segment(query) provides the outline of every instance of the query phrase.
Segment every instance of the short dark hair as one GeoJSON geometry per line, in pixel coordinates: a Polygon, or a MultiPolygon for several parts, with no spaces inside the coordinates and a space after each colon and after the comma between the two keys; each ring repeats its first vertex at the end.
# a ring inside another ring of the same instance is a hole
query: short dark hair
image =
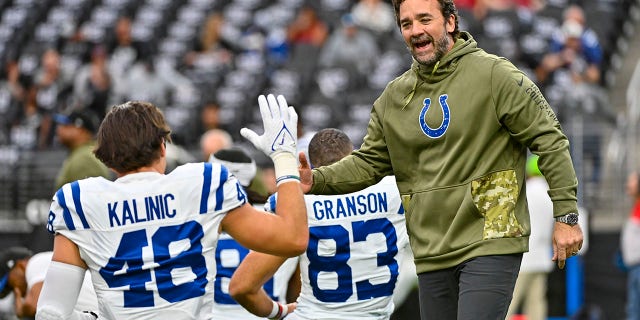
{"type": "Polygon", "coordinates": [[[341,130],[333,128],[327,128],[319,131],[313,136],[309,143],[308,148],[309,160],[314,167],[326,166],[338,161],[353,151],[353,144],[347,135],[341,130]]]}
{"type": "Polygon", "coordinates": [[[171,142],[170,129],[160,109],[151,103],[140,101],[130,101],[123,104],[114,106],[105,117],[98,130],[96,144],[94,151],[96,157],[106,165],[119,173],[126,173],[151,164],[161,157],[161,144],[171,142]]]}
{"type": "MultiPolygon", "coordinates": [[[[459,23],[459,18],[457,9],[453,0],[438,0],[441,10],[443,17],[447,18],[451,15],[453,15],[455,19],[455,26],[454,30],[451,34],[454,40],[458,39],[460,34],[459,23]]],[[[399,28],[400,24],[400,20],[399,13],[400,5],[406,0],[392,0],[396,18],[396,22],[399,28]]]]}

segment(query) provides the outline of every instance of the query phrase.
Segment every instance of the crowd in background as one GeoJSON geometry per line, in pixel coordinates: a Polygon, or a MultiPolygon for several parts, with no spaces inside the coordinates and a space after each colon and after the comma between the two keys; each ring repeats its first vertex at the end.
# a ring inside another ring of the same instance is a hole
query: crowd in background
{"type": "MultiPolygon", "coordinates": [[[[197,150],[204,133],[212,129],[222,129],[238,142],[240,127],[257,128],[260,117],[250,97],[266,92],[282,93],[297,108],[306,131],[312,132],[327,127],[336,127],[346,132],[358,146],[362,140],[372,102],[388,82],[409,66],[409,55],[399,35],[390,2],[379,0],[270,1],[254,0],[230,1],[197,0],[183,1],[79,0],[45,1],[18,0],[1,2],[0,53],[2,59],[0,85],[0,159],[15,164],[21,152],[65,149],[55,137],[56,114],[68,114],[79,109],[90,110],[101,119],[111,106],[129,100],[151,101],[162,108],[171,126],[175,144],[187,150],[197,150]]],[[[618,121],[607,100],[603,77],[619,31],[615,21],[623,18],[624,4],[602,0],[474,0],[457,1],[461,29],[470,31],[481,47],[510,60],[538,84],[554,109],[572,142],[574,157],[589,165],[584,178],[592,190],[600,180],[602,135],[618,121]],[[614,19],[596,20],[605,13],[614,19]]],[[[179,148],[176,161],[190,158],[179,148]]]]}
{"type": "MultiPolygon", "coordinates": [[[[0,2],[0,160],[19,166],[20,152],[66,151],[65,144],[58,136],[59,115],[69,116],[80,110],[91,113],[101,119],[112,106],[128,100],[148,100],[162,108],[173,130],[174,145],[170,146],[169,169],[182,162],[208,160],[211,153],[242,141],[238,131],[242,127],[259,128],[260,117],[253,98],[259,93],[281,93],[297,108],[304,128],[297,129],[300,136],[327,127],[337,127],[348,133],[357,146],[364,135],[371,105],[387,83],[408,67],[411,58],[399,34],[390,0],[278,0],[231,0],[149,1],[119,0],[15,0],[0,2]]],[[[623,19],[624,3],[604,0],[456,0],[460,16],[460,29],[469,31],[483,49],[510,60],[539,86],[555,111],[572,143],[574,158],[579,157],[590,164],[583,181],[595,188],[601,179],[601,151],[605,132],[619,122],[612,106],[607,103],[605,73],[619,33],[618,20],[623,19]]],[[[14,188],[12,165],[0,169],[0,178],[5,188],[14,188]]],[[[272,192],[272,167],[260,169],[264,188],[272,192]]]]}
{"type": "MultiPolygon", "coordinates": [[[[255,112],[246,112],[254,105],[246,98],[260,92],[277,91],[286,94],[294,105],[302,110],[302,116],[317,129],[330,125],[341,126],[359,142],[361,138],[353,126],[365,111],[359,105],[369,105],[386,83],[406,67],[406,50],[398,37],[392,8],[388,2],[379,0],[306,2],[302,1],[194,1],[182,6],[175,1],[141,2],[120,0],[98,4],[93,1],[68,0],[43,10],[48,22],[59,8],[84,5],[93,17],[81,24],[62,24],[62,30],[48,40],[37,33],[23,42],[24,47],[3,50],[2,81],[0,85],[0,144],[14,146],[23,150],[42,150],[61,147],[55,142],[53,115],[79,108],[89,108],[102,117],[110,106],[132,99],[147,100],[163,107],[174,128],[177,143],[191,147],[196,146],[200,135],[213,126],[219,126],[238,138],[237,129],[256,120],[255,112]],[[200,25],[191,29],[179,24],[187,6],[204,2],[200,25]],[[160,35],[167,33],[166,39],[191,31],[179,49],[171,49],[170,43],[148,34],[149,24],[160,35]],[[216,107],[220,123],[214,124],[209,120],[216,107]],[[173,22],[170,27],[154,26],[155,19],[165,23],[173,22]],[[102,20],[107,20],[102,30],[94,26],[102,20]],[[294,8],[288,14],[277,10],[283,7],[294,8]],[[94,35],[97,28],[103,32],[101,38],[94,35]],[[168,9],[177,10],[179,16],[172,16],[168,9]],[[103,17],[107,12],[118,17],[103,17]]],[[[591,88],[602,84],[602,69],[606,61],[606,53],[579,3],[548,1],[477,0],[458,2],[461,29],[470,31],[484,49],[509,59],[536,79],[568,128],[572,108],[581,107],[588,120],[599,121],[602,112],[610,122],[616,119],[602,102],[605,93],[591,88]],[[586,107],[580,100],[584,92],[595,94],[601,99],[586,107]],[[572,90],[577,83],[588,85],[584,91],[572,90]]],[[[31,1],[16,1],[4,11],[3,20],[9,20],[21,5],[31,1]]],[[[598,146],[598,137],[588,137],[585,145],[598,146]]],[[[589,8],[603,5],[591,0],[589,8]]],[[[598,167],[599,159],[594,154],[594,166],[598,167]]],[[[590,155],[598,150],[585,150],[590,155]]],[[[56,24],[45,24],[55,29],[56,24]]]]}

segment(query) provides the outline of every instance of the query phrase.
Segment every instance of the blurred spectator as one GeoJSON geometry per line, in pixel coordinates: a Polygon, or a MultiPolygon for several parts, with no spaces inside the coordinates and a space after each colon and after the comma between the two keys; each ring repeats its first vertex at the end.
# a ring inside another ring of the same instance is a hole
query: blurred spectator
{"type": "Polygon", "coordinates": [[[121,80],[126,87],[122,89],[121,93],[124,100],[134,100],[147,101],[164,109],[168,104],[169,95],[174,86],[166,81],[158,71],[156,67],[154,56],[150,53],[143,52],[143,53],[125,74],[121,80]]]}
{"type": "Polygon", "coordinates": [[[548,274],[553,270],[552,251],[552,232],[554,225],[554,219],[548,213],[553,211],[553,204],[547,192],[549,187],[538,167],[538,155],[532,155],[527,158],[526,169],[527,178],[526,183],[526,194],[530,217],[530,224],[531,228],[529,242],[529,251],[523,254],[519,275],[516,282],[512,300],[506,318],[510,319],[520,307],[527,320],[547,320],[547,282],[548,274]]]}
{"type": "Polygon", "coordinates": [[[110,65],[111,71],[119,76],[125,72],[128,68],[132,66],[141,53],[142,44],[136,41],[134,41],[131,33],[132,23],[131,18],[122,15],[116,22],[113,32],[114,39],[111,42],[108,49],[110,56],[110,65]]]}
{"type": "Polygon", "coordinates": [[[477,0],[471,9],[460,9],[459,13],[461,18],[460,25],[461,29],[469,31],[480,45],[481,43],[485,51],[493,52],[510,60],[517,65],[520,57],[520,52],[519,39],[522,35],[523,31],[522,29],[523,25],[516,2],[509,0],[477,0]]]}
{"type": "Polygon", "coordinates": [[[62,166],[55,181],[55,190],[57,190],[67,183],[86,178],[101,176],[107,179],[111,178],[109,170],[102,162],[97,159],[93,153],[94,141],[94,137],[100,125],[100,121],[97,115],[92,111],[88,109],[82,109],[65,114],[55,114],[54,119],[57,124],[56,133],[60,143],[66,147],[70,152],[62,166]]]}
{"type": "Polygon", "coordinates": [[[621,245],[622,257],[627,270],[627,295],[626,320],[636,320],[640,319],[640,176],[637,171],[628,175],[626,186],[627,193],[631,198],[633,202],[633,206],[628,218],[622,230],[621,237],[621,245]]]}
{"type": "Polygon", "coordinates": [[[109,57],[109,70],[111,74],[114,93],[116,98],[115,104],[125,100],[124,96],[126,95],[127,85],[124,80],[130,69],[137,60],[141,57],[144,45],[140,42],[134,41],[131,32],[132,22],[130,18],[126,16],[121,16],[116,22],[113,32],[114,38],[108,47],[109,57]]]}
{"type": "Polygon", "coordinates": [[[290,45],[294,47],[298,45],[310,45],[314,47],[321,47],[326,40],[329,34],[329,30],[327,24],[321,20],[315,8],[310,5],[304,5],[299,10],[294,20],[287,26],[287,38],[290,45]]]}
{"type": "Polygon", "coordinates": [[[223,37],[223,30],[225,22],[225,18],[222,14],[217,12],[208,16],[200,32],[200,37],[195,50],[185,55],[185,65],[203,70],[214,71],[230,68],[233,61],[234,54],[233,49],[233,45],[223,37]]]}
{"type": "Polygon", "coordinates": [[[202,161],[208,161],[210,156],[216,152],[222,149],[230,148],[233,144],[233,140],[230,134],[226,131],[222,129],[210,129],[204,133],[201,137],[200,142],[200,148],[202,156],[202,161]]]}
{"type": "Polygon", "coordinates": [[[217,129],[221,128],[220,117],[220,105],[215,101],[206,101],[203,105],[200,110],[198,128],[198,134],[201,135],[207,131],[213,129],[217,129]]]}
{"type": "Polygon", "coordinates": [[[10,135],[10,130],[12,122],[17,116],[24,102],[25,92],[26,91],[24,86],[27,85],[28,77],[21,75],[19,69],[17,61],[8,61],[5,66],[5,73],[0,79],[0,145],[6,145],[11,142],[10,135]]]}
{"type": "Polygon", "coordinates": [[[57,49],[49,48],[42,54],[41,61],[41,65],[35,77],[35,83],[37,87],[37,94],[36,98],[38,106],[47,112],[54,113],[62,111],[62,106],[66,104],[66,98],[70,92],[72,87],[72,76],[64,72],[61,66],[60,56],[57,49]]]}
{"type": "Polygon", "coordinates": [[[90,58],[91,52],[95,45],[87,39],[81,28],[77,28],[69,25],[70,29],[68,30],[68,34],[65,34],[64,37],[59,39],[60,52],[63,56],[67,56],[72,57],[78,59],[83,62],[90,58]]]}
{"type": "MultiPolygon", "coordinates": [[[[33,319],[36,312],[36,306],[38,302],[45,276],[53,255],[51,251],[35,253],[26,248],[20,247],[9,247],[0,252],[0,297],[4,297],[11,293],[14,293],[14,306],[15,316],[21,319],[33,319]]],[[[99,308],[96,294],[91,283],[91,276],[89,271],[86,271],[80,294],[75,309],[81,312],[88,311],[97,313],[99,308]]]]}
{"type": "Polygon", "coordinates": [[[102,45],[95,45],[91,52],[91,60],[89,64],[82,67],[78,72],[75,78],[74,85],[74,104],[82,106],[95,112],[99,119],[103,119],[106,114],[106,110],[109,103],[109,99],[111,91],[111,85],[112,79],[107,64],[107,55],[106,48],[102,45]]]}
{"type": "Polygon", "coordinates": [[[287,42],[290,52],[290,59],[284,67],[295,72],[299,78],[297,90],[300,96],[306,96],[311,88],[317,69],[318,62],[321,49],[329,35],[329,27],[319,16],[317,11],[311,4],[307,3],[299,9],[295,18],[292,22],[287,25],[287,42]]]}
{"type": "Polygon", "coordinates": [[[15,115],[11,120],[10,129],[10,136],[11,144],[16,146],[20,149],[25,150],[45,149],[51,145],[51,134],[53,126],[52,116],[50,112],[40,107],[37,100],[38,90],[37,86],[27,81],[24,101],[20,106],[15,115]]]}
{"type": "Polygon", "coordinates": [[[289,58],[289,46],[287,42],[287,36],[285,28],[273,28],[268,31],[265,41],[266,53],[267,61],[269,65],[277,68],[286,63],[289,58]]]}
{"type": "Polygon", "coordinates": [[[580,6],[572,5],[565,10],[562,28],[554,35],[551,45],[551,52],[544,56],[541,63],[536,69],[536,75],[538,80],[545,89],[550,104],[556,108],[556,112],[565,132],[572,142],[572,153],[579,151],[583,154],[577,158],[591,161],[590,169],[586,162],[581,162],[579,177],[586,172],[591,172],[585,179],[586,184],[585,194],[590,197],[595,191],[593,187],[600,181],[601,159],[601,144],[602,136],[606,130],[616,124],[617,116],[611,108],[605,90],[600,84],[600,70],[602,59],[602,50],[598,42],[595,32],[585,26],[584,14],[580,6]]]}
{"type": "Polygon", "coordinates": [[[395,21],[395,17],[393,9],[389,3],[381,0],[359,0],[353,7],[351,11],[354,22],[359,26],[373,32],[378,35],[393,31],[396,24],[395,21]]]}
{"type": "Polygon", "coordinates": [[[341,19],[341,28],[333,32],[321,51],[319,64],[323,67],[335,67],[344,68],[352,72],[357,72],[357,75],[351,73],[351,76],[363,77],[370,73],[378,59],[379,51],[374,37],[366,31],[356,25],[351,14],[344,14],[341,19]]]}
{"type": "Polygon", "coordinates": [[[603,57],[603,52],[595,32],[586,26],[586,22],[583,10],[578,5],[571,5],[564,12],[564,18],[562,26],[553,36],[551,42],[550,53],[544,57],[539,67],[536,71],[537,77],[539,82],[544,83],[551,81],[555,82],[572,80],[573,83],[579,83],[583,82],[597,85],[600,81],[600,69],[603,57]],[[552,76],[561,76],[568,79],[547,79],[552,76]],[[557,71],[564,71],[568,73],[568,76],[561,74],[553,74],[557,71]]]}
{"type": "Polygon", "coordinates": [[[470,10],[475,6],[476,0],[456,0],[455,3],[458,10],[470,10]]]}

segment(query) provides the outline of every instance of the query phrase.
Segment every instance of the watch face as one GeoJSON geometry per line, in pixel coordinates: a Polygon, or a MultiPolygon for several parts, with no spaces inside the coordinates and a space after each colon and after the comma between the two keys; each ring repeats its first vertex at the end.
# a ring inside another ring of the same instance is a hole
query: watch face
{"type": "Polygon", "coordinates": [[[573,225],[577,223],[578,221],[578,215],[576,214],[568,214],[567,217],[567,223],[571,225],[573,225]]]}

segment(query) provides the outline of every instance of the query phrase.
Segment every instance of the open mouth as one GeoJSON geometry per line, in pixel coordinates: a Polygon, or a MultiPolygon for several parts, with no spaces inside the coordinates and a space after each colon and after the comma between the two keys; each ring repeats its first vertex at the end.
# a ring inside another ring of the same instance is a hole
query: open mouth
{"type": "Polygon", "coordinates": [[[430,46],[432,42],[432,39],[430,38],[424,37],[426,38],[421,38],[412,40],[412,43],[413,47],[417,50],[423,50],[430,46]]]}

